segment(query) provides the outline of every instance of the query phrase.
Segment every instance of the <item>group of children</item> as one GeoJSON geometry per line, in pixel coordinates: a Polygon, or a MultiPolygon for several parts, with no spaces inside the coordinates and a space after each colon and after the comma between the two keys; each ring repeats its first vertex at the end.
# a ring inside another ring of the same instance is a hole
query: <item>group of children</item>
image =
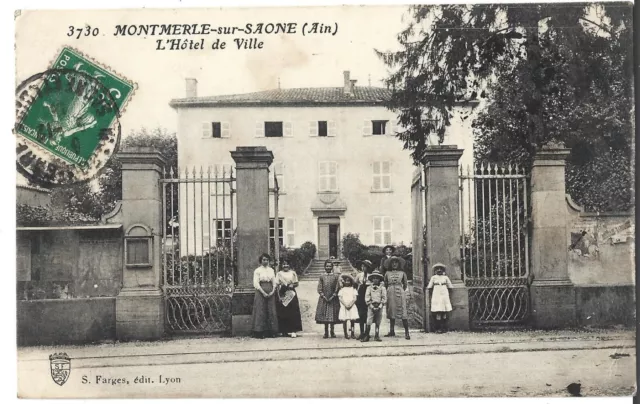
{"type": "MultiPolygon", "coordinates": [[[[325,261],[325,273],[319,278],[317,291],[319,295],[315,319],[317,323],[325,325],[323,338],[336,338],[334,325],[342,322],[345,339],[355,339],[355,323],[358,322],[360,326],[359,340],[363,342],[370,341],[371,328],[375,325],[374,341],[381,341],[379,331],[385,307],[390,324],[390,332],[385,336],[395,336],[395,319],[401,319],[405,329],[405,338],[410,339],[408,327],[408,315],[406,298],[407,276],[402,272],[404,261],[398,257],[387,256],[389,265],[384,265],[384,259],[379,268],[372,270],[373,266],[369,260],[357,262],[355,276],[349,273],[335,273],[332,260],[325,261]]],[[[452,286],[451,282],[444,272],[445,266],[437,263],[434,267],[436,274],[431,278],[428,288],[432,289],[431,310],[436,321],[436,332],[446,332],[447,313],[452,310],[449,298],[449,290],[452,286]]]]}
{"type": "MultiPolygon", "coordinates": [[[[384,312],[390,323],[390,331],[384,336],[395,337],[395,320],[402,320],[406,339],[410,339],[408,324],[408,306],[407,297],[408,279],[404,270],[405,262],[402,258],[390,255],[395,251],[391,245],[382,250],[386,252],[378,268],[373,269],[374,265],[368,260],[356,262],[356,272],[348,271],[344,273],[334,270],[334,263],[329,259],[324,264],[325,273],[319,278],[317,290],[319,295],[315,318],[316,322],[324,325],[324,338],[336,338],[334,324],[343,324],[344,338],[355,339],[355,323],[359,322],[360,327],[359,341],[365,342],[370,341],[371,328],[375,325],[374,341],[381,341],[379,331],[384,312]]],[[[252,316],[252,329],[256,338],[274,337],[280,334],[291,337],[296,337],[298,332],[302,331],[301,313],[296,288],[300,285],[296,274],[285,261],[277,274],[269,265],[271,256],[263,253],[258,259],[260,266],[254,271],[253,284],[255,292],[252,316]]],[[[428,288],[432,290],[431,309],[435,319],[436,332],[446,332],[447,315],[452,309],[448,293],[452,287],[451,280],[444,274],[445,266],[437,263],[434,267],[435,275],[431,277],[428,288]]]]}

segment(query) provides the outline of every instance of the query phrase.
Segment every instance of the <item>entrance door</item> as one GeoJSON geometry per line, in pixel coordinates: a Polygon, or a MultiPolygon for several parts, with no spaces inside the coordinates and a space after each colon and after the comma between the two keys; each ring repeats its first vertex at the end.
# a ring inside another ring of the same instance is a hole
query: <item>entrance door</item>
{"type": "Polygon", "coordinates": [[[322,217],[318,219],[318,257],[321,259],[326,259],[332,256],[338,258],[339,254],[339,245],[340,233],[339,229],[340,219],[337,217],[322,217]]]}
{"type": "Polygon", "coordinates": [[[329,250],[330,256],[332,256],[338,258],[338,235],[339,225],[337,225],[331,224],[333,225],[329,225],[329,250]]]}

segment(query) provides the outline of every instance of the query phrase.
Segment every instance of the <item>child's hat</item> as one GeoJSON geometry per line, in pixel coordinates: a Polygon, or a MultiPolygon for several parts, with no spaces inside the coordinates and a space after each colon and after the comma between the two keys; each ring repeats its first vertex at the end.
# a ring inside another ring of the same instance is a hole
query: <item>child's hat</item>
{"type": "Polygon", "coordinates": [[[392,245],[387,245],[382,248],[382,250],[383,252],[387,250],[387,249],[391,249],[392,251],[391,250],[392,255],[396,250],[396,247],[392,245]]]}
{"type": "Polygon", "coordinates": [[[357,261],[356,266],[358,268],[359,268],[363,265],[368,266],[366,267],[370,268],[374,265],[373,264],[370,260],[364,260],[360,261],[357,261]]]}
{"type": "Polygon", "coordinates": [[[446,266],[444,264],[440,263],[436,263],[432,268],[434,272],[438,270],[439,269],[443,269],[441,270],[446,271],[446,266]]]}
{"type": "Polygon", "coordinates": [[[381,272],[377,269],[375,269],[372,273],[368,275],[368,279],[371,280],[375,277],[379,278],[381,280],[385,279],[384,278],[381,272]]]}
{"type": "Polygon", "coordinates": [[[344,281],[344,279],[348,279],[350,280],[352,285],[355,284],[355,279],[350,274],[346,273],[342,274],[341,273],[341,277],[344,281]]]}

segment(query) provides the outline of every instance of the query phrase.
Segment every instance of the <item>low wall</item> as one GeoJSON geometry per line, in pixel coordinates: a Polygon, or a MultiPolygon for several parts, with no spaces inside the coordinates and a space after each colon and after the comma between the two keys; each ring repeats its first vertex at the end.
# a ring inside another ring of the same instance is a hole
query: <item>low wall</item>
{"type": "Polygon", "coordinates": [[[576,301],[577,319],[578,325],[583,326],[602,327],[614,325],[634,326],[636,317],[635,308],[635,285],[595,285],[591,286],[576,286],[576,301]]]}
{"type": "Polygon", "coordinates": [[[18,345],[50,345],[88,343],[115,339],[116,334],[115,297],[106,297],[102,298],[74,299],[55,299],[24,301],[17,301],[17,323],[18,345]]]}

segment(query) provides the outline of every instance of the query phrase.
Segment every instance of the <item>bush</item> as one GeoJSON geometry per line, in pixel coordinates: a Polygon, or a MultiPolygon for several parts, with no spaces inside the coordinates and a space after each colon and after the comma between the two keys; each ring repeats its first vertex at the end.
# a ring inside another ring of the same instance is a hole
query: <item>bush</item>
{"type": "MultiPolygon", "coordinates": [[[[316,250],[316,246],[311,242],[306,242],[302,244],[300,248],[289,248],[282,246],[280,247],[279,256],[279,263],[274,263],[274,268],[277,272],[278,267],[282,262],[286,261],[297,274],[301,274],[306,268],[315,256],[316,250]]],[[[272,246],[271,255],[274,259],[274,251],[272,246]]]]}
{"type": "MultiPolygon", "coordinates": [[[[353,233],[347,233],[343,238],[342,247],[344,256],[348,259],[352,266],[355,266],[357,261],[370,260],[375,268],[379,267],[381,261],[384,255],[382,250],[383,246],[372,245],[366,246],[362,244],[359,238],[359,234],[353,233]]],[[[409,279],[411,280],[413,275],[412,264],[412,248],[401,244],[396,246],[395,256],[401,257],[406,260],[405,271],[409,279]]]]}

